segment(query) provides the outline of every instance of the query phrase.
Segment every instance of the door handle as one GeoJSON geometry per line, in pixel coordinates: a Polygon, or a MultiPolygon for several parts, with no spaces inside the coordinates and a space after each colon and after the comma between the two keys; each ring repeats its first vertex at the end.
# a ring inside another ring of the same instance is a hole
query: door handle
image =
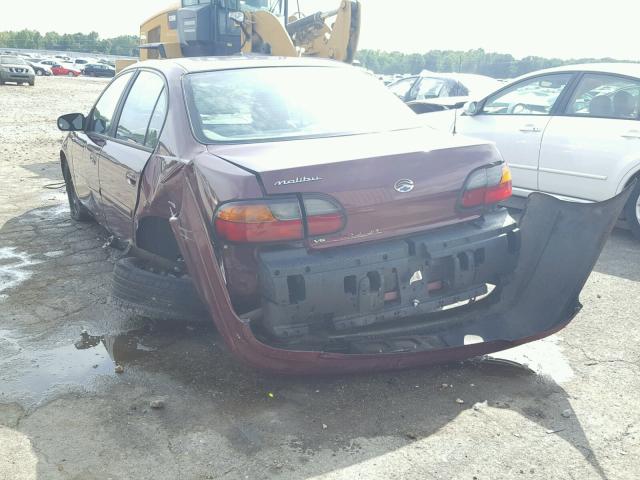
{"type": "Polygon", "coordinates": [[[640,131],[636,130],[631,130],[626,133],[620,136],[627,139],[640,139],[640,131]]]}
{"type": "Polygon", "coordinates": [[[137,182],[137,175],[133,172],[128,172],[126,173],[126,177],[127,183],[131,186],[136,186],[137,182]]]}
{"type": "Polygon", "coordinates": [[[525,125],[519,129],[521,132],[537,133],[541,131],[540,128],[539,128],[532,124],[528,124],[526,125],[525,125]]]}

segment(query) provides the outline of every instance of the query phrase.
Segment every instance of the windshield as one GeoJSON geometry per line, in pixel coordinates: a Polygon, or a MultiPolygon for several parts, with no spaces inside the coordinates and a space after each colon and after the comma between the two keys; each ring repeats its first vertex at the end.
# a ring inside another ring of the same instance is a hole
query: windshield
{"type": "Polygon", "coordinates": [[[204,143],[225,142],[267,141],[276,139],[331,136],[375,132],[418,127],[418,117],[380,82],[355,68],[317,67],[269,67],[207,72],[191,74],[185,77],[185,89],[190,113],[196,136],[204,143]],[[313,88],[319,84],[323,88],[313,88]]]}
{"type": "Polygon", "coordinates": [[[0,64],[24,65],[26,64],[24,60],[18,57],[12,56],[0,56],[0,64]]]}

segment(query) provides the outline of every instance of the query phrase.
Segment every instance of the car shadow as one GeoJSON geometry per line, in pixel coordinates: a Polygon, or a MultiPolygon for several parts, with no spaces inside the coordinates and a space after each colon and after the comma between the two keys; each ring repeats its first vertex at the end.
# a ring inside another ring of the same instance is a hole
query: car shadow
{"type": "Polygon", "coordinates": [[[60,161],[48,161],[50,162],[32,163],[26,164],[20,166],[26,170],[27,170],[40,177],[52,180],[59,180],[61,183],[63,180],[60,167],[60,161]]]}
{"type": "MultiPolygon", "coordinates": [[[[581,454],[600,479],[608,478],[593,450],[569,395],[555,379],[515,364],[487,358],[440,366],[389,373],[326,377],[287,377],[267,375],[242,366],[232,357],[210,324],[165,323],[123,312],[109,302],[109,282],[114,262],[122,254],[106,246],[106,233],[96,225],[72,222],[64,206],[30,210],[0,227],[0,295],[5,319],[1,328],[22,338],[21,353],[25,359],[50,362],[50,369],[38,377],[29,376],[16,390],[33,388],[32,404],[69,410],[70,416],[90,411],[87,422],[48,424],[50,429],[60,428],[60,434],[42,435],[43,426],[37,420],[21,422],[17,428],[32,441],[38,460],[38,477],[48,478],[50,462],[62,438],[73,439],[73,428],[103,430],[103,401],[78,393],[67,403],[51,404],[57,395],[66,395],[74,385],[88,389],[89,380],[104,387],[99,393],[110,408],[124,413],[108,417],[110,437],[103,439],[124,447],[134,441],[126,434],[133,415],[148,415],[121,402],[134,388],[163,393],[167,399],[166,419],[154,426],[154,437],[170,440],[207,429],[228,444],[234,469],[248,468],[246,463],[277,451],[295,453],[295,468],[303,469],[309,476],[351,466],[429,439],[453,423],[484,424],[479,439],[504,438],[503,442],[538,442],[541,435],[557,436],[581,454]],[[42,388],[47,372],[66,381],[64,390],[55,392],[42,388]],[[315,458],[328,450],[337,455],[331,464],[315,458]],[[61,342],[65,345],[64,355],[54,356],[61,342]],[[76,413],[74,404],[87,401],[76,413]],[[367,441],[376,442],[377,448],[371,448],[367,441]]],[[[194,450],[189,461],[210,462],[210,451],[194,450]]],[[[282,467],[272,464],[267,473],[276,476],[282,467]]],[[[93,447],[79,444],[71,448],[87,452],[93,447]]],[[[614,246],[629,239],[614,239],[614,246]]],[[[73,453],[66,460],[72,468],[73,453]]],[[[7,387],[4,399],[12,393],[7,387]]]]}

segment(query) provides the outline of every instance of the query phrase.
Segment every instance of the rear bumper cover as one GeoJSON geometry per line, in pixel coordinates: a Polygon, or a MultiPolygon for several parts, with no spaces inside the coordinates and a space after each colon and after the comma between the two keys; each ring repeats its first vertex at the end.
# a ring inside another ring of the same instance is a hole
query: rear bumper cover
{"type": "Polygon", "coordinates": [[[578,297],[629,195],[629,190],[605,202],[590,204],[567,203],[542,194],[532,194],[520,223],[520,246],[516,268],[509,282],[484,300],[463,308],[439,313],[427,322],[415,322],[398,329],[370,330],[351,335],[338,335],[327,343],[296,348],[266,344],[255,336],[248,319],[240,318],[234,311],[208,234],[207,223],[199,205],[193,173],[186,175],[180,212],[171,218],[171,225],[195,285],[207,307],[218,330],[232,353],[251,366],[276,373],[299,374],[347,373],[374,370],[389,370],[458,360],[502,350],[541,338],[558,331],[571,321],[581,308],[578,297]],[[480,343],[466,344],[465,339],[471,335],[480,343]]]}

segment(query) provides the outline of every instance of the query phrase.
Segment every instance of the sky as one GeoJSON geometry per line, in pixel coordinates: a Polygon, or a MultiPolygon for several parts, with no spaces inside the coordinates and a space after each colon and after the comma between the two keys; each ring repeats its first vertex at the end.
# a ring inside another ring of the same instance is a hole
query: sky
{"type": "MultiPolygon", "coordinates": [[[[640,60],[637,37],[640,5],[637,0],[608,0],[604,2],[593,2],[574,0],[455,0],[446,2],[429,0],[361,0],[363,13],[360,43],[359,47],[409,53],[422,53],[434,49],[464,50],[482,48],[489,52],[509,53],[518,58],[530,55],[561,58],[600,57],[640,60]]],[[[64,33],[97,31],[102,38],[126,34],[137,34],[143,20],[172,3],[166,0],[32,0],[23,1],[3,0],[3,13],[0,17],[0,31],[28,28],[44,32],[53,30],[64,33]]],[[[337,8],[341,0],[299,0],[301,11],[306,14],[337,8]]],[[[295,0],[290,0],[291,9],[296,5],[295,0]]]]}

